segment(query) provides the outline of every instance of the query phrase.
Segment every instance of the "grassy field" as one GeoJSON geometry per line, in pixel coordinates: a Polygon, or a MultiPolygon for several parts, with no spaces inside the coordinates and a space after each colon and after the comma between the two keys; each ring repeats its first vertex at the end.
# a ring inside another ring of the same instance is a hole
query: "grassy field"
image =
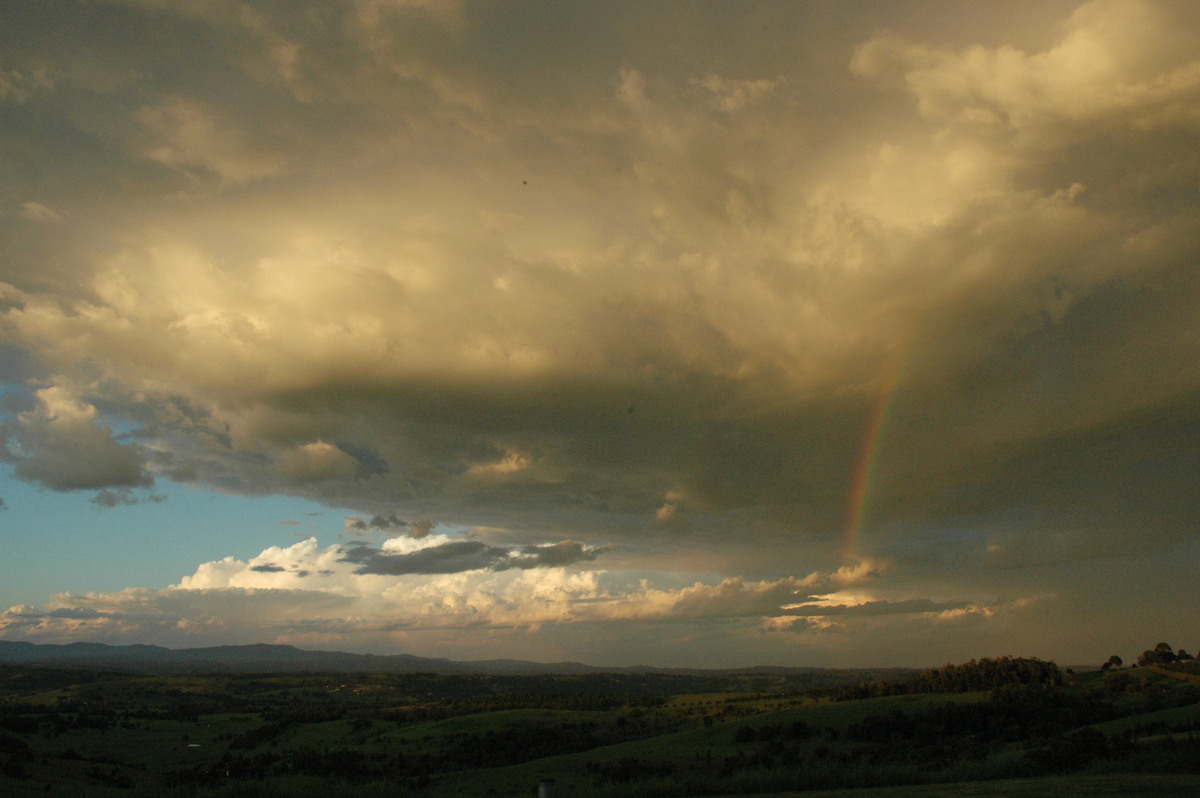
{"type": "Polygon", "coordinates": [[[647,798],[717,796],[979,796],[1200,794],[1200,685],[1177,676],[1198,670],[1177,667],[1164,674],[1145,669],[1115,674],[1086,673],[1051,684],[1007,685],[1002,689],[904,694],[841,701],[829,691],[711,690],[712,684],[673,680],[534,677],[480,678],[366,674],[301,674],[143,677],[53,672],[0,670],[0,788],[5,796],[207,796],[211,798],[404,795],[473,797],[531,795],[540,780],[555,779],[560,798],[647,798]]]}
{"type": "Polygon", "coordinates": [[[737,798],[869,798],[928,798],[1047,798],[1157,798],[1200,794],[1200,776],[1149,774],[1111,774],[1107,775],[1080,775],[1018,779],[1008,779],[980,782],[958,782],[946,784],[840,790],[822,790],[780,793],[763,793],[737,798]]]}

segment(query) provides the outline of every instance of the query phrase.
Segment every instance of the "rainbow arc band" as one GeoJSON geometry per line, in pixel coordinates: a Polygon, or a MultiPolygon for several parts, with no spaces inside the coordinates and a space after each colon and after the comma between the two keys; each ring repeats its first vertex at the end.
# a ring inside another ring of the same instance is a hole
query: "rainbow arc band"
{"type": "Polygon", "coordinates": [[[842,565],[851,565],[857,562],[862,523],[871,498],[886,424],[891,412],[900,374],[909,349],[907,341],[903,341],[896,346],[884,364],[857,453],[851,478],[839,553],[842,565]]]}

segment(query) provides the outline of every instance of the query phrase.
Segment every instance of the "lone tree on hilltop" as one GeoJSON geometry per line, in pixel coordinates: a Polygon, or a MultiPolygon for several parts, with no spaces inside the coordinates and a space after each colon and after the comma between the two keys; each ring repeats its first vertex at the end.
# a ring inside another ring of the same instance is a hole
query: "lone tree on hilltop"
{"type": "Polygon", "coordinates": [[[1123,663],[1123,659],[1119,656],[1114,654],[1101,666],[1101,670],[1106,671],[1113,669],[1119,670],[1123,663]]]}

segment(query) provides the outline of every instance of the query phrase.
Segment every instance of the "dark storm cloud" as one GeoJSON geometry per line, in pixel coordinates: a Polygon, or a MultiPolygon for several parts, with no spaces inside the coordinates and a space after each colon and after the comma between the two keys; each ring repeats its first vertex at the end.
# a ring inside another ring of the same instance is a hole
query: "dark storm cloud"
{"type": "Polygon", "coordinates": [[[282,572],[288,569],[284,568],[284,567],[272,564],[263,564],[259,565],[251,566],[250,570],[262,573],[271,573],[282,572]]]}
{"type": "Polygon", "coordinates": [[[361,534],[373,531],[378,531],[390,536],[400,535],[417,539],[427,536],[434,528],[434,523],[428,519],[423,519],[415,522],[404,519],[393,511],[378,513],[367,519],[357,516],[347,516],[344,521],[344,527],[346,531],[356,534],[361,534]]]}
{"type": "Polygon", "coordinates": [[[409,537],[420,539],[430,534],[434,527],[434,523],[429,519],[422,519],[408,526],[406,533],[409,537]]]}
{"type": "MultiPolygon", "coordinates": [[[[1200,5],[1168,2],[746,4],[397,4],[339,0],[301,14],[286,3],[142,2],[24,5],[0,27],[0,241],[0,379],[5,380],[4,459],[16,477],[56,490],[91,490],[113,503],[164,478],[246,495],[300,495],[348,512],[347,533],[429,541],[434,525],[476,529],[477,538],[397,551],[355,544],[347,556],[363,573],[428,575],[582,564],[614,540],[624,567],[774,580],[882,552],[955,597],[965,575],[1098,561],[1141,546],[1167,552],[1194,541],[1200,396],[1199,179],[1200,5]]],[[[699,591],[694,612],[725,612],[699,591]]]]}
{"type": "Polygon", "coordinates": [[[358,565],[357,572],[394,575],[413,574],[445,574],[493,567],[507,558],[507,550],[489,546],[479,541],[455,541],[405,554],[390,554],[365,546],[350,546],[343,560],[358,565]]]}
{"type": "Polygon", "coordinates": [[[565,540],[556,543],[537,546],[527,546],[520,548],[518,557],[510,557],[513,567],[519,568],[554,567],[563,567],[582,562],[594,561],[599,554],[611,547],[589,547],[575,541],[565,540]]]}
{"type": "MultiPolygon", "coordinates": [[[[1195,14],[1174,4],[1089,4],[995,16],[986,36],[965,18],[939,21],[879,5],[848,12],[756,6],[754,26],[674,7],[687,58],[664,61],[639,9],[559,9],[554,27],[598,44],[583,51],[530,29],[517,47],[512,28],[485,25],[488,9],[332,3],[316,18],[253,2],[233,16],[218,2],[177,9],[153,3],[71,7],[70,13],[25,12],[8,31],[2,100],[25,124],[11,129],[34,163],[13,173],[2,223],[17,242],[5,289],[4,351],[20,352],[21,370],[55,382],[53,400],[138,418],[167,475],[247,493],[295,492],[377,514],[350,527],[419,536],[418,517],[468,524],[640,532],[651,522],[666,535],[710,534],[749,522],[761,533],[829,537],[840,526],[861,434],[890,362],[901,362],[874,505],[880,519],[941,516],[979,484],[977,513],[1000,494],[987,484],[1056,440],[1126,428],[1129,466],[1150,460],[1157,442],[1137,437],[1139,420],[1200,391],[1190,316],[1200,292],[1189,264],[1197,248],[1193,99],[1196,47],[1178,33],[1195,14]],[[573,91],[509,92],[502,77],[536,73],[573,91]],[[73,151],[94,165],[75,171],[50,166],[73,151]],[[921,25],[939,25],[938,44],[925,44],[921,25]],[[80,49],[102,16],[105,36],[80,49]],[[203,56],[185,44],[213,41],[203,56]],[[122,180],[99,180],[98,164],[122,180]]],[[[83,412],[64,425],[43,408],[8,424],[7,456],[18,476],[60,490],[148,486],[146,454],[83,412]]],[[[1099,477],[1083,462],[1057,476],[1063,507],[1079,503],[1099,477]]],[[[1164,499],[1178,495],[1188,477],[1180,472],[1147,487],[1164,499]]],[[[1019,491],[1044,482],[1027,469],[1019,491]]]]}
{"type": "Polygon", "coordinates": [[[574,541],[561,541],[557,543],[512,549],[490,546],[478,540],[466,540],[443,543],[406,553],[393,553],[364,545],[348,546],[343,561],[357,565],[356,573],[390,575],[419,574],[447,574],[478,570],[499,571],[570,566],[577,563],[593,561],[605,549],[600,547],[588,547],[574,541]]]}
{"type": "Polygon", "coordinates": [[[154,478],[145,470],[145,457],[140,445],[119,443],[109,428],[96,426],[90,419],[95,409],[85,410],[75,406],[62,413],[60,408],[44,406],[38,410],[19,414],[15,423],[0,425],[0,460],[12,464],[18,477],[58,491],[117,488],[122,489],[151,487],[154,478]]]}

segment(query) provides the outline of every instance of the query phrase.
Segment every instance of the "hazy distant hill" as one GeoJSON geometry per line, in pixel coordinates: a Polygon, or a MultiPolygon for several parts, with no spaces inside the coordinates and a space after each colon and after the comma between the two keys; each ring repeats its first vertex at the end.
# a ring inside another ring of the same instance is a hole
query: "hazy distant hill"
{"type": "Polygon", "coordinates": [[[212,671],[243,672],[282,671],[389,672],[480,673],[481,669],[443,659],[424,658],[405,654],[386,656],[340,652],[302,650],[292,646],[260,644],[179,649],[148,645],[111,645],[96,643],[74,643],[62,645],[38,644],[23,642],[0,641],[0,664],[61,665],[143,672],[212,671]]]}
{"type": "Polygon", "coordinates": [[[442,658],[428,658],[405,654],[379,655],[299,649],[289,645],[260,644],[179,649],[148,645],[111,645],[98,643],[36,644],[26,642],[0,641],[0,664],[62,666],[144,673],[213,672],[346,672],[532,675],[568,675],[600,673],[706,675],[741,673],[762,676],[776,675],[783,676],[811,675],[830,685],[882,678],[904,679],[915,671],[906,668],[837,670],[817,668],[762,667],[739,669],[677,669],[645,667],[609,668],[590,666],[576,662],[542,663],[506,659],[460,662],[442,658]]]}

